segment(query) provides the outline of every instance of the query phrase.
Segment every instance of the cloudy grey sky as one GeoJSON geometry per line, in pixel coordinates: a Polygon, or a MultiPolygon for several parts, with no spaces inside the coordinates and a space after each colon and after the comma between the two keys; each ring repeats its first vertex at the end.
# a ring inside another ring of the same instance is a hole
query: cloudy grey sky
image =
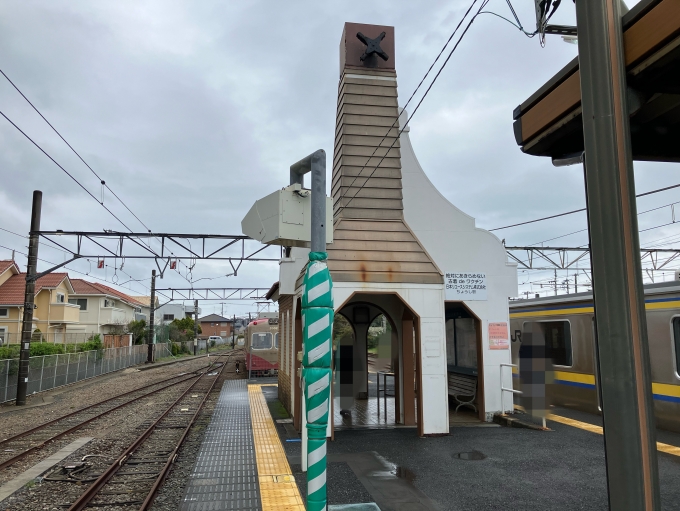
{"type": "MultiPolygon", "coordinates": [[[[338,74],[338,47],[344,21],[396,26],[396,62],[401,103],[405,102],[469,5],[469,0],[404,2],[218,1],[4,1],[0,3],[0,67],[139,217],[155,232],[240,233],[240,220],[255,200],[286,184],[289,164],[320,147],[332,154],[338,74]]],[[[577,47],[552,36],[544,48],[495,16],[483,15],[476,21],[412,122],[411,139],[424,170],[449,200],[474,217],[479,227],[492,228],[583,207],[584,199],[580,168],[554,169],[549,160],[523,155],[514,142],[511,111],[576,55],[577,47]]],[[[0,117],[0,227],[24,234],[28,231],[32,189],[44,191],[43,228],[73,230],[125,229],[6,121],[0,117]]],[[[0,76],[0,109],[98,197],[102,194],[99,182],[4,79],[0,76]]],[[[584,213],[497,232],[510,245],[533,244],[587,227],[584,213]]],[[[245,263],[238,276],[203,282],[215,286],[270,286],[278,277],[278,265],[245,263]]],[[[680,181],[671,164],[635,163],[638,193],[680,181]]],[[[657,246],[680,238],[680,229],[670,226],[642,232],[642,245],[657,246]]],[[[216,277],[232,272],[228,263],[197,262],[191,278],[216,277]]],[[[639,211],[680,200],[680,191],[674,190],[639,200],[639,211]]],[[[640,216],[641,230],[672,221],[669,207],[640,216]]],[[[103,201],[134,230],[145,230],[107,191],[103,201]]],[[[138,279],[149,279],[151,262],[126,261],[124,271],[138,279]]],[[[515,0],[517,12],[528,28],[533,22],[533,2],[515,0]]],[[[0,230],[0,245],[25,251],[26,240],[0,230]]],[[[574,23],[574,4],[565,1],[553,21],[565,24],[574,23]]],[[[111,281],[113,269],[97,270],[84,261],[70,267],[111,281]]],[[[558,239],[561,246],[577,246],[587,242],[585,232],[558,239]]],[[[41,258],[60,263],[66,255],[42,245],[41,258]]],[[[160,285],[178,287],[187,281],[170,271],[160,285]]],[[[226,305],[228,314],[255,310],[253,303],[226,305]]],[[[510,17],[505,1],[492,0],[488,9],[510,17]]],[[[136,294],[148,293],[148,280],[128,284],[136,294]]],[[[550,278],[550,274],[520,275],[520,282],[550,278]]],[[[8,258],[12,252],[0,247],[0,258],[8,258]]],[[[207,313],[220,305],[206,304],[207,313]]],[[[275,247],[264,252],[276,256],[275,247]]]]}

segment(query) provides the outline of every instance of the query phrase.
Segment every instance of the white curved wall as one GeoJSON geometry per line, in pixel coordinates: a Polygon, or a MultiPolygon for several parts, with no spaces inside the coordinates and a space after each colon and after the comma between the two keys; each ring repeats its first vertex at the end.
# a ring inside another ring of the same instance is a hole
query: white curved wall
{"type": "MultiPolygon", "coordinates": [[[[466,301],[465,304],[482,320],[485,405],[488,414],[501,409],[500,372],[499,364],[511,362],[510,350],[490,350],[488,342],[488,323],[503,321],[509,323],[508,297],[517,296],[518,289],[516,264],[508,263],[505,250],[500,240],[490,232],[476,227],[474,218],[461,211],[448,201],[430,181],[418,162],[409,138],[408,126],[400,137],[401,153],[404,215],[406,221],[442,272],[484,272],[487,278],[487,301],[466,301]]],[[[512,388],[512,379],[510,368],[504,368],[504,387],[512,388]]],[[[507,392],[504,398],[504,409],[512,410],[512,395],[507,392]]]]}

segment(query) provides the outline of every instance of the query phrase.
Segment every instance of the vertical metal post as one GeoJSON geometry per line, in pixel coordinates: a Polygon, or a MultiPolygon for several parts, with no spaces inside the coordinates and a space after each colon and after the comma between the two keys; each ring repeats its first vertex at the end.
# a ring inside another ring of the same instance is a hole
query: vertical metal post
{"type": "Polygon", "coordinates": [[[16,400],[15,402],[17,406],[25,405],[26,400],[29,366],[30,346],[32,330],[38,255],[39,237],[37,233],[40,229],[42,197],[42,192],[37,190],[33,194],[31,225],[30,229],[26,281],[22,327],[22,331],[16,400]]]}
{"type": "Polygon", "coordinates": [[[40,379],[39,392],[42,391],[42,383],[44,371],[44,369],[45,355],[43,355],[42,359],[41,374],[40,379]]]}
{"type": "Polygon", "coordinates": [[[153,346],[155,330],[154,326],[155,320],[155,290],[156,270],[152,270],[151,285],[150,303],[149,324],[149,329],[147,342],[148,346],[147,363],[153,363],[153,346]]]}
{"type": "Polygon", "coordinates": [[[249,354],[248,373],[248,377],[249,381],[251,379],[252,367],[253,362],[252,357],[252,341],[249,346],[249,354]]]}
{"type": "Polygon", "coordinates": [[[195,300],[194,303],[194,355],[197,355],[198,339],[198,300],[195,300]]]}
{"type": "Polygon", "coordinates": [[[301,176],[310,171],[312,175],[311,216],[311,250],[304,280],[305,291],[302,296],[303,338],[304,349],[302,382],[304,395],[303,418],[303,469],[307,468],[307,510],[320,511],[327,509],[326,470],[326,446],[331,396],[330,389],[332,374],[331,367],[332,345],[331,341],[334,312],[332,294],[332,280],[326,262],[326,155],[324,150],[318,150],[290,167],[292,183],[296,174],[301,176]],[[322,325],[319,329],[311,329],[311,324],[322,325]],[[314,293],[309,292],[313,287],[314,293]]]}
{"type": "Polygon", "coordinates": [[[235,320],[236,318],[234,314],[233,318],[232,327],[232,350],[235,346],[235,320]]]}
{"type": "Polygon", "coordinates": [[[622,40],[621,7],[618,0],[576,0],[576,6],[585,152],[587,160],[585,172],[594,297],[608,486],[610,509],[615,511],[660,510],[660,499],[647,332],[640,258],[634,179],[626,91],[625,65],[622,40]]]}
{"type": "Polygon", "coordinates": [[[554,273],[554,293],[556,297],[558,293],[557,288],[557,271],[555,268],[554,273]]]}

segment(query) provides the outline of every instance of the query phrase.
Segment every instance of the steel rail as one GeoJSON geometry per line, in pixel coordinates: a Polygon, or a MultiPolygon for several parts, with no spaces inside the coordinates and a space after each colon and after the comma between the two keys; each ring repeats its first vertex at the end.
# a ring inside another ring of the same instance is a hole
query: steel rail
{"type": "MultiPolygon", "coordinates": [[[[139,389],[130,392],[122,393],[107,399],[98,402],[49,421],[17,434],[2,440],[0,440],[0,446],[28,435],[65,419],[115,400],[130,394],[141,391],[143,389],[139,389]]],[[[195,373],[199,370],[190,373],[186,373],[171,377],[157,382],[150,385],[151,386],[162,384],[189,374],[195,373]]],[[[184,381],[193,377],[192,375],[188,378],[185,378],[184,381]]],[[[205,368],[200,368],[200,370],[205,368]]]]}
{"type": "MultiPolygon", "coordinates": [[[[153,485],[149,493],[139,509],[141,511],[146,511],[153,503],[159,491],[170,472],[175,462],[180,449],[184,443],[191,429],[194,425],[199,414],[202,410],[204,405],[217,382],[218,378],[215,378],[210,388],[206,393],[175,447],[168,457],[167,461],[153,485]]],[[[224,365],[223,370],[225,369],[230,359],[231,355],[235,354],[237,350],[233,350],[229,355],[224,365]]],[[[238,350],[239,353],[244,350],[238,350]]]]}
{"type": "MultiPolygon", "coordinates": [[[[185,382],[194,378],[200,379],[204,373],[198,375],[194,374],[184,379],[152,391],[143,394],[133,398],[121,404],[92,417],[47,439],[23,452],[0,463],[0,470],[12,465],[30,454],[42,448],[47,444],[75,431],[88,424],[110,413],[126,406],[140,399],[167,389],[168,388],[185,382]]],[[[34,429],[33,432],[55,422],[51,421],[34,429]]],[[[87,409],[87,408],[55,420],[63,420],[64,418],[87,409]]],[[[12,438],[19,438],[26,435],[20,434],[12,438]]],[[[211,367],[216,362],[212,362],[207,368],[211,367]]],[[[12,439],[8,439],[2,442],[8,442],[12,439]]],[[[206,368],[206,373],[210,370],[206,368]]]]}
{"type": "Polygon", "coordinates": [[[0,463],[0,470],[12,465],[30,454],[42,448],[47,444],[75,431],[92,422],[137,400],[159,392],[173,386],[183,383],[197,376],[193,376],[170,384],[164,388],[160,388],[137,397],[120,405],[116,406],[61,432],[49,438],[19,454],[0,463]]]}
{"type": "MultiPolygon", "coordinates": [[[[129,457],[148,439],[155,430],[157,426],[194,387],[208,372],[206,371],[188,388],[134,441],[125,450],[98,478],[95,482],[90,485],[86,490],[68,509],[68,511],[80,511],[86,508],[108,482],[118,471],[129,457]]],[[[217,380],[228,364],[224,363],[219,374],[215,379],[216,382],[217,380]]]]}

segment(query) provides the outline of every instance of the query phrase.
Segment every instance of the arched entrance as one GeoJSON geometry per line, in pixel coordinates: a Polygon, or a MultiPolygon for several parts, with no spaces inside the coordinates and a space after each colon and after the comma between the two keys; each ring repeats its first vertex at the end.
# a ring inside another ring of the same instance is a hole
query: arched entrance
{"type": "Polygon", "coordinates": [[[416,364],[419,334],[418,317],[396,293],[370,293],[356,292],[337,309],[334,327],[334,428],[375,427],[395,425],[419,426],[423,422],[416,419],[417,401],[417,390],[421,387],[418,375],[420,371],[416,364]],[[378,378],[380,378],[380,393],[378,393],[378,378]]]}

